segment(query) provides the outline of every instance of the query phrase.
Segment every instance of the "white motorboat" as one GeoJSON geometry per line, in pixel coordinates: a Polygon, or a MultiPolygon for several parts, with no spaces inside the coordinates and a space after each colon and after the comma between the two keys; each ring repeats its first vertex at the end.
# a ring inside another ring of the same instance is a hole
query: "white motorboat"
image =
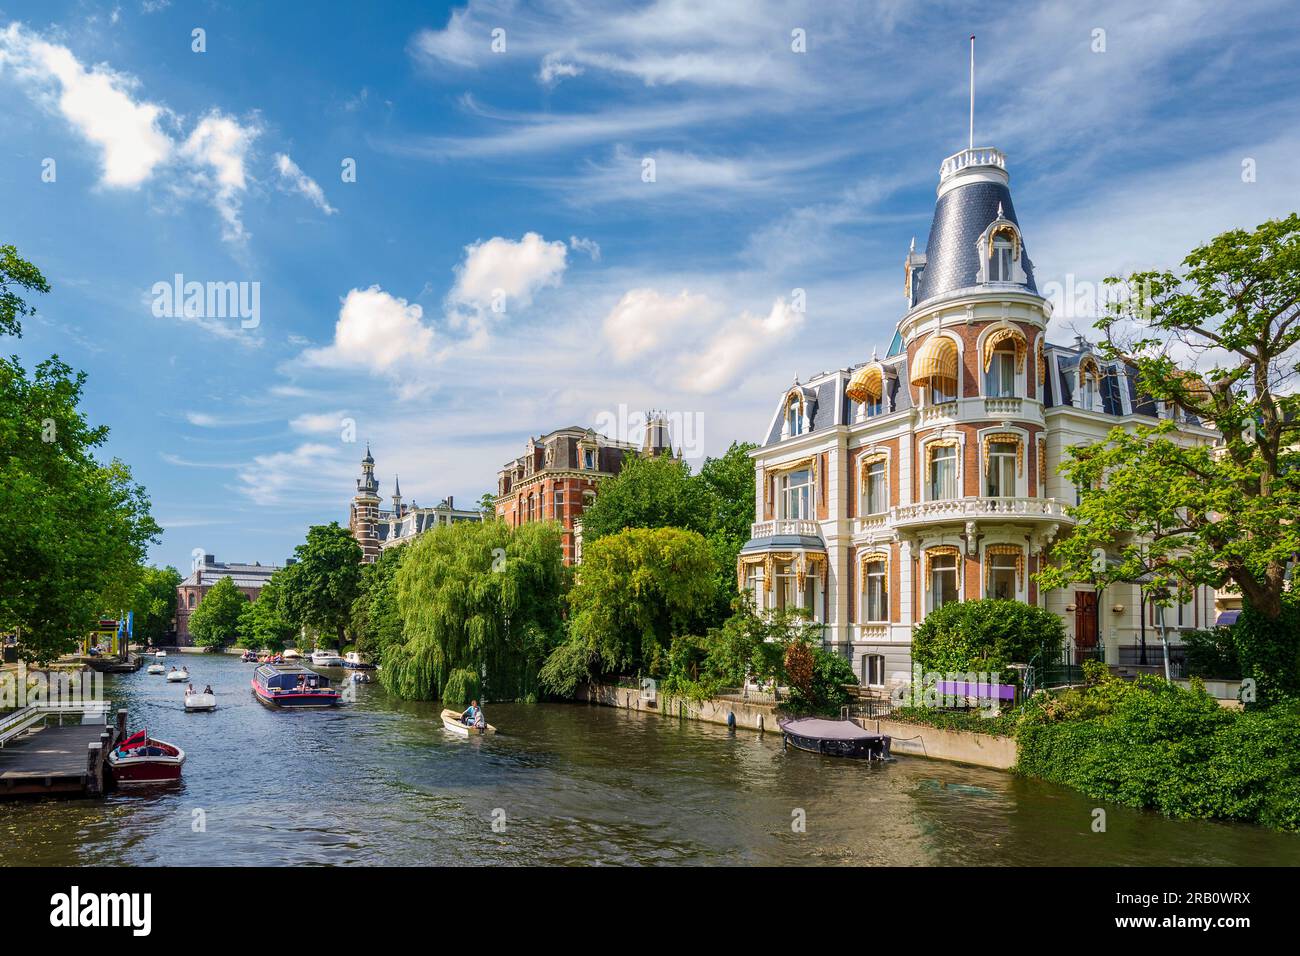
{"type": "Polygon", "coordinates": [[[169,682],[181,682],[189,680],[189,671],[183,668],[179,670],[174,669],[167,673],[166,677],[169,682]]]}
{"type": "Polygon", "coordinates": [[[206,693],[195,693],[193,694],[186,694],[184,699],[185,709],[188,712],[202,712],[215,710],[216,706],[216,698],[214,694],[206,693]]]}
{"type": "Polygon", "coordinates": [[[160,663],[152,663],[147,668],[147,673],[156,675],[165,673],[165,666],[160,663]]]}
{"type": "Polygon", "coordinates": [[[158,650],[154,657],[161,658],[166,658],[168,653],[164,650],[158,650]]]}
{"type": "Polygon", "coordinates": [[[346,662],[336,651],[318,649],[313,651],[310,658],[312,665],[324,667],[343,667],[346,662]]]}
{"type": "Polygon", "coordinates": [[[296,648],[290,648],[283,651],[281,655],[285,661],[301,659],[301,653],[296,648]]]}

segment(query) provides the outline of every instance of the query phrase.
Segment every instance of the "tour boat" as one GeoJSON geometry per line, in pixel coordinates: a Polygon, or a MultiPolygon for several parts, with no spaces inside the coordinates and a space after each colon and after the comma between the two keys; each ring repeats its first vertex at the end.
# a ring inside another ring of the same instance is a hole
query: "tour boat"
{"type": "Polygon", "coordinates": [[[147,673],[150,674],[156,675],[165,673],[165,667],[162,663],[155,662],[147,667],[147,673]]]}
{"type": "Polygon", "coordinates": [[[312,652],[310,660],[313,666],[326,667],[343,667],[346,661],[335,651],[318,649],[312,652]]]}
{"type": "Polygon", "coordinates": [[[206,693],[195,693],[193,694],[186,694],[184,699],[185,709],[188,712],[203,712],[215,710],[216,706],[216,698],[214,694],[206,693]]]}
{"type": "Polygon", "coordinates": [[[108,755],[107,762],[114,781],[118,786],[140,786],[176,782],[180,780],[185,754],[181,748],[164,741],[148,738],[146,731],[140,731],[125,740],[108,755]]]}
{"type": "Polygon", "coordinates": [[[329,679],[300,666],[292,665],[263,664],[256,669],[251,683],[253,691],[260,701],[269,706],[284,708],[316,708],[337,706],[341,701],[340,692],[330,686],[329,679]]]}
{"type": "Polygon", "coordinates": [[[496,734],[497,729],[489,723],[482,727],[473,727],[462,722],[460,712],[450,709],[444,709],[441,713],[441,718],[445,729],[460,736],[468,737],[474,735],[496,734]]]}
{"type": "Polygon", "coordinates": [[[363,661],[358,652],[352,651],[345,655],[343,666],[348,669],[361,670],[372,670],[376,669],[374,664],[363,661]]]}
{"type": "Polygon", "coordinates": [[[166,678],[168,682],[183,682],[189,680],[189,673],[187,669],[183,668],[180,670],[173,670],[167,673],[166,678]]]}
{"type": "Polygon", "coordinates": [[[836,756],[884,760],[890,757],[891,737],[870,732],[849,720],[831,720],[810,718],[782,719],[777,722],[783,732],[783,745],[788,744],[808,752],[836,756]]]}

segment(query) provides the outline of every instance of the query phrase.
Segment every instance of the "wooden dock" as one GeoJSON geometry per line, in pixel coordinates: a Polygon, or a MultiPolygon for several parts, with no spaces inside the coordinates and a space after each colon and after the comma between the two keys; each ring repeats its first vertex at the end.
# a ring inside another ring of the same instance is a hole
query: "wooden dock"
{"type": "Polygon", "coordinates": [[[126,710],[118,711],[116,727],[109,723],[112,705],[108,702],[94,702],[83,705],[34,705],[0,718],[0,798],[31,795],[66,794],[97,796],[104,792],[107,774],[106,757],[120,740],[126,724],[126,710]]]}

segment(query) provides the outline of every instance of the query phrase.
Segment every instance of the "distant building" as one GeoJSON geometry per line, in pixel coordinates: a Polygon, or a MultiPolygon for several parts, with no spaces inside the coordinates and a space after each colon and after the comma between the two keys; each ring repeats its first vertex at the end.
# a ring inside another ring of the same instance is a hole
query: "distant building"
{"type": "Polygon", "coordinates": [[[188,646],[192,644],[189,631],[189,619],[209,590],[222,578],[231,578],[238,590],[250,600],[256,600],[262,588],[279,567],[270,565],[217,562],[213,554],[204,554],[203,559],[177,587],[176,640],[178,646],[188,646]]]}
{"type": "Polygon", "coordinates": [[[628,456],[672,454],[671,439],[666,415],[647,413],[642,445],[611,439],[589,428],[574,426],[562,428],[537,438],[530,438],[524,455],[506,465],[499,473],[495,511],[498,518],[514,526],[534,521],[553,520],[562,524],[564,562],[571,565],[581,561],[581,516],[594,500],[601,480],[619,475],[628,456]]]}
{"type": "Polygon", "coordinates": [[[383,549],[405,543],[433,527],[466,521],[483,521],[483,513],[477,509],[457,509],[451,495],[434,507],[420,507],[413,500],[409,506],[403,503],[399,480],[395,478],[392,510],[382,510],[380,506],[379,485],[374,473],[375,462],[367,445],[366,455],[362,462],[362,476],[356,480],[357,490],[350,507],[349,529],[362,548],[364,563],[374,563],[383,549]]]}

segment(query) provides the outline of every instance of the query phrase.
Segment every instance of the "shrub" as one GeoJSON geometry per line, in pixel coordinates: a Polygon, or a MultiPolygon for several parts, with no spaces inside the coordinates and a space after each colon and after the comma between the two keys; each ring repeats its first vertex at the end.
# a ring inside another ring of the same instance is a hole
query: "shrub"
{"type": "Polygon", "coordinates": [[[790,652],[797,647],[802,650],[793,654],[800,668],[804,667],[805,653],[808,670],[805,683],[801,687],[801,678],[793,668],[789,674],[790,694],[784,709],[791,712],[838,716],[841,707],[850,701],[843,684],[857,684],[851,663],[838,653],[804,644],[796,644],[787,649],[787,661],[790,662],[790,652]]]}
{"type": "Polygon", "coordinates": [[[915,632],[912,651],[913,661],[926,672],[936,671],[940,673],[981,671],[1002,675],[1008,664],[1029,662],[1042,647],[1058,647],[1064,638],[1064,624],[1059,616],[1044,609],[1009,600],[986,599],[948,604],[927,614],[915,632]]]}
{"type": "Polygon", "coordinates": [[[1283,595],[1281,616],[1275,620],[1270,620],[1253,608],[1249,601],[1243,601],[1242,613],[1232,631],[1243,675],[1255,680],[1258,702],[1271,703],[1300,697],[1300,595],[1292,592],[1283,595]]]}
{"type": "Polygon", "coordinates": [[[1242,675],[1236,646],[1231,627],[1216,627],[1211,629],[1184,632],[1181,637],[1185,650],[1188,675],[1231,680],[1240,679],[1242,675]]]}

